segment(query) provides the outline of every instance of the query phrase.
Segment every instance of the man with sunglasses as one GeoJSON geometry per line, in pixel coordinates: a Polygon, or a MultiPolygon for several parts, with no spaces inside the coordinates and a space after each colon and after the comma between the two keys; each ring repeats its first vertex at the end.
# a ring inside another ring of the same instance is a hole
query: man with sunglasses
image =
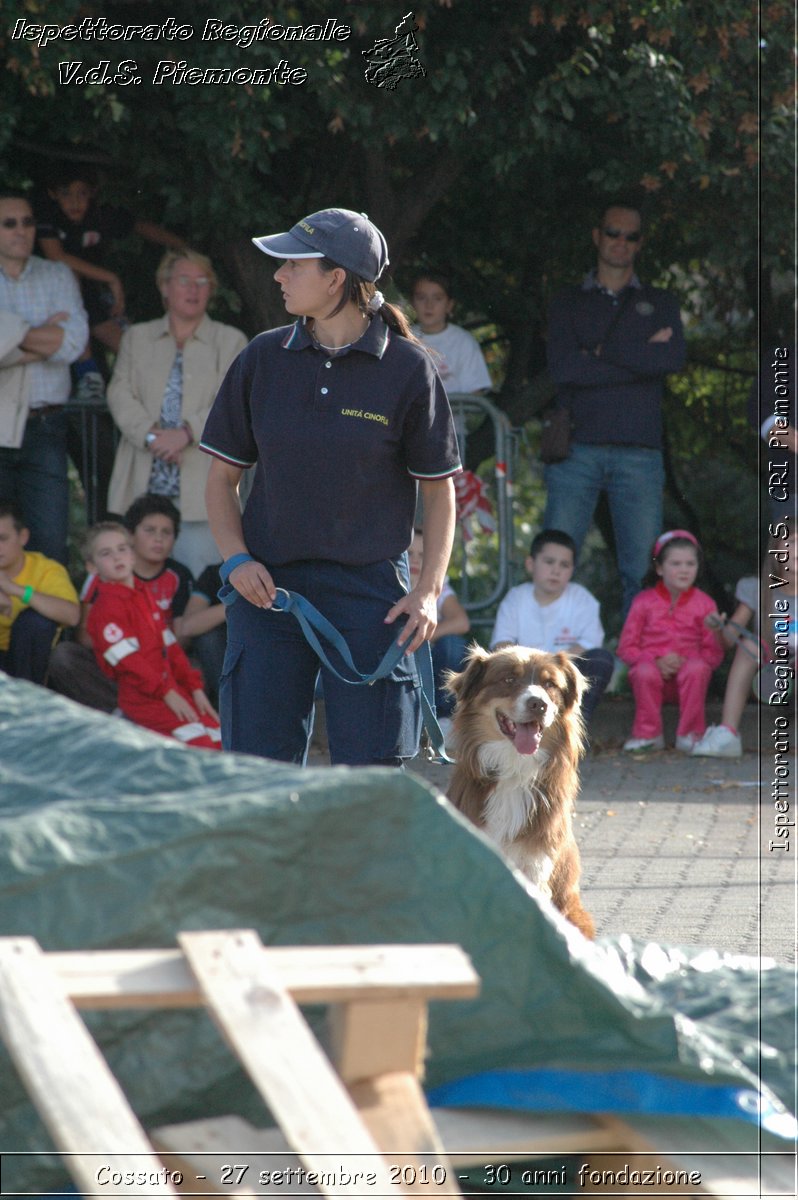
{"type": "Polygon", "coordinates": [[[86,343],[89,327],[75,276],[64,264],[48,262],[32,254],[37,225],[29,202],[23,194],[0,190],[0,498],[18,503],[30,533],[30,547],[65,564],[67,559],[68,495],[65,404],[70,394],[69,364],[77,359],[86,343]]]}
{"type": "Polygon", "coordinates": [[[548,368],[557,389],[556,406],[570,410],[571,440],[569,456],[544,468],[548,496],[543,525],[568,532],[579,549],[589,528],[601,492],[608,497],[623,592],[623,618],[629,608],[649,564],[651,548],[661,529],[663,482],[661,410],[664,377],[685,365],[685,347],[678,304],[672,293],[640,283],[633,266],[643,243],[641,213],[633,204],[618,202],[607,206],[592,234],[598,261],[581,285],[571,286],[555,296],[549,312],[548,368]]]}

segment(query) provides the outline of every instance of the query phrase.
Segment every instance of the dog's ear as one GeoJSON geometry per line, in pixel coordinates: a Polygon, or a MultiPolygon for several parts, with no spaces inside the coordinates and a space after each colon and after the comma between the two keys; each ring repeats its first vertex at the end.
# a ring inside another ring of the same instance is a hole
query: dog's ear
{"type": "Polygon", "coordinates": [[[563,696],[565,706],[568,711],[579,705],[588,686],[588,682],[585,677],[565,652],[560,651],[554,656],[566,679],[566,686],[563,696]]]}
{"type": "Polygon", "coordinates": [[[466,655],[466,667],[460,672],[447,671],[444,686],[454,696],[459,703],[468,699],[478,691],[483,680],[490,654],[476,643],[472,643],[466,655]]]}

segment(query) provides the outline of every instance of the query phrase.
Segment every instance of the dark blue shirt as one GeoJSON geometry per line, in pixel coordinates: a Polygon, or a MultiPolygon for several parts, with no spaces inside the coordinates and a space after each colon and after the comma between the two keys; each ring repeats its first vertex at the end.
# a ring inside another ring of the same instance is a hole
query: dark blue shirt
{"type": "Polygon", "coordinates": [[[126,237],[133,231],[136,219],[133,214],[126,210],[105,205],[91,204],[82,220],[78,222],[69,219],[56,201],[48,197],[37,202],[36,209],[38,238],[58,238],[65,253],[99,265],[106,265],[109,250],[114,241],[126,237]]]}
{"type": "Polygon", "coordinates": [[[461,469],[448,399],[428,353],[421,347],[389,330],[380,317],[374,317],[361,340],[337,356],[318,348],[301,322],[258,335],[231,365],[208,417],[200,448],[238,467],[255,466],[255,477],[243,517],[243,534],[249,552],[269,566],[310,559],[322,559],[356,565],[398,558],[411,542],[418,480],[444,479],[461,469]]]}
{"type": "Polygon", "coordinates": [[[662,437],[661,408],[664,376],[683,367],[685,359],[685,346],[678,303],[672,294],[662,289],[641,285],[636,278],[616,296],[600,287],[591,275],[584,284],[567,288],[556,295],[550,307],[547,356],[550,376],[557,386],[557,404],[571,409],[573,441],[580,443],[634,445],[660,449],[662,437]],[[649,340],[654,333],[668,325],[674,330],[669,342],[653,343],[649,340]],[[619,305],[623,305],[619,318],[609,330],[619,305]]]}

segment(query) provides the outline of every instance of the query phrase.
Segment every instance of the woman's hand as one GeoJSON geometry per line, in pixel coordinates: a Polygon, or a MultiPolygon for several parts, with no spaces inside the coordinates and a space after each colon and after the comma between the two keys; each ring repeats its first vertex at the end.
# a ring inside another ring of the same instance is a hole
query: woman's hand
{"type": "Polygon", "coordinates": [[[169,463],[180,464],[183,452],[191,442],[191,436],[184,426],[176,428],[162,429],[152,429],[155,437],[149,447],[150,452],[154,457],[169,463]]]}
{"type": "Polygon", "coordinates": [[[406,648],[405,654],[413,653],[426,641],[431,640],[437,625],[437,599],[433,593],[423,592],[413,589],[409,594],[401,598],[389,611],[385,619],[385,624],[391,624],[403,613],[408,617],[396,640],[402,645],[408,638],[412,639],[406,648]]]}
{"type": "Polygon", "coordinates": [[[253,560],[245,562],[234,568],[228,577],[228,582],[238,591],[241,596],[255,606],[266,609],[271,608],[276,596],[276,589],[271,576],[263,565],[253,560]]]}

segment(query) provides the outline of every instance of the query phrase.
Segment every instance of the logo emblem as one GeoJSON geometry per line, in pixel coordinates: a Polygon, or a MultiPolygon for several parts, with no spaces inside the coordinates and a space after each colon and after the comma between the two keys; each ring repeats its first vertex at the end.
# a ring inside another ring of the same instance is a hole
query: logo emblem
{"type": "Polygon", "coordinates": [[[407,13],[396,27],[394,37],[377,39],[371,49],[361,52],[367,60],[369,65],[364,73],[366,81],[371,85],[393,91],[402,79],[409,79],[426,75],[425,69],[414,53],[419,49],[414,34],[420,27],[414,23],[414,12],[407,13]]]}

